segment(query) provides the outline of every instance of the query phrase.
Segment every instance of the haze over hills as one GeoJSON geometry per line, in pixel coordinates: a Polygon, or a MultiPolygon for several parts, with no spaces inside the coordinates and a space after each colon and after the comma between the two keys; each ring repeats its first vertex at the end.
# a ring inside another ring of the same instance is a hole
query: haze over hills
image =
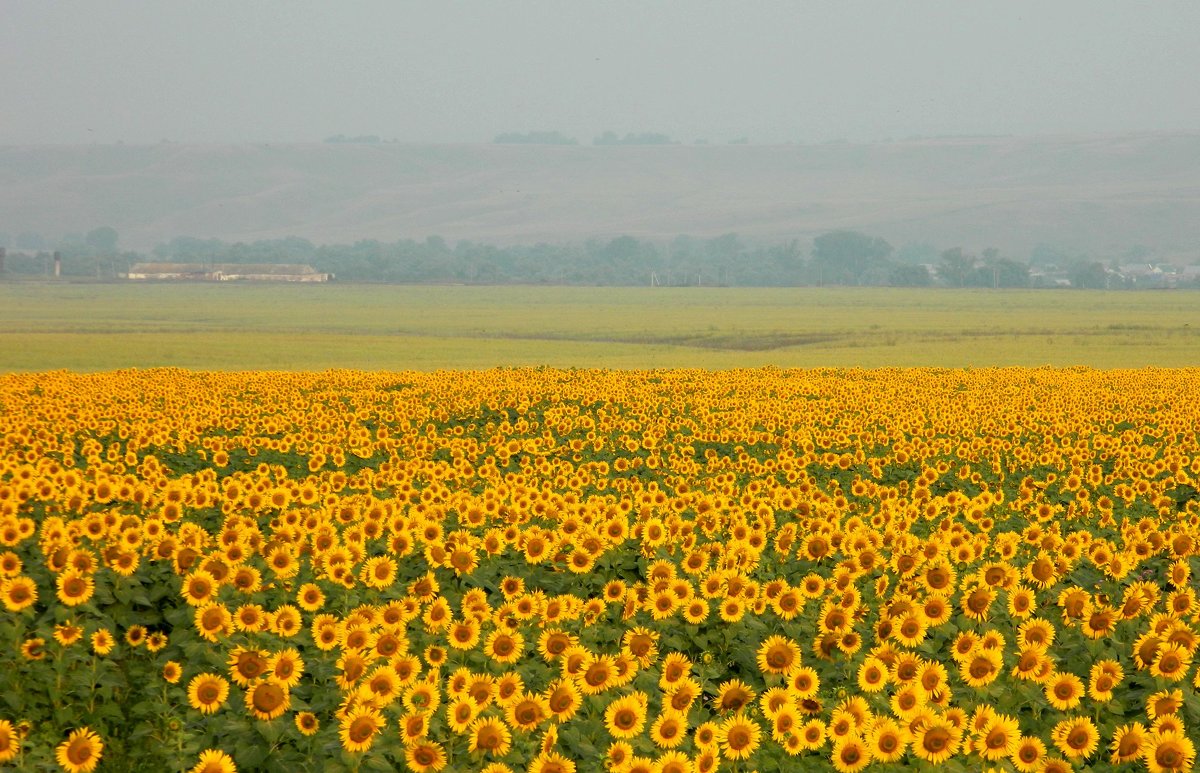
{"type": "Polygon", "coordinates": [[[733,231],[751,240],[809,239],[831,229],[854,229],[883,237],[897,246],[912,242],[979,249],[990,245],[1023,260],[1038,243],[1107,260],[1141,247],[1157,257],[1188,262],[1200,260],[1200,135],[1149,134],[1083,137],[921,139],[881,144],[572,146],[516,145],[315,144],[12,146],[0,148],[0,232],[38,232],[51,240],[106,224],[119,231],[122,248],[145,250],[179,235],[242,241],[297,235],[319,244],[428,237],[498,243],[562,242],[620,235],[668,239],[680,234],[709,237],[733,231]]]}

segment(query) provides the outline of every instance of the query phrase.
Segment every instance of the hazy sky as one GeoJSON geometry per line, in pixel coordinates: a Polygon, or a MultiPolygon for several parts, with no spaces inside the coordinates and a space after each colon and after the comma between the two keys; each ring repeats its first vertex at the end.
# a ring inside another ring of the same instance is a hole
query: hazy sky
{"type": "Polygon", "coordinates": [[[331,134],[374,134],[403,141],[485,142],[501,131],[559,130],[588,144],[601,131],[666,133],[679,140],[722,142],[744,135],[754,142],[898,139],[914,135],[1106,133],[1134,131],[1200,131],[1200,2],[1061,0],[814,2],[487,1],[387,2],[129,2],[55,2],[0,0],[0,144],[115,142],[317,141],[331,134]]]}

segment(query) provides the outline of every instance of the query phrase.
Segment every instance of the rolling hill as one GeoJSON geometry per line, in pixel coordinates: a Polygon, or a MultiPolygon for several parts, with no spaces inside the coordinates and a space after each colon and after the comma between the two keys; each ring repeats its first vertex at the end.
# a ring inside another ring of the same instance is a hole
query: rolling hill
{"type": "Polygon", "coordinates": [[[297,235],[318,243],[349,243],[362,239],[423,238],[430,235],[503,244],[570,241],[627,234],[649,239],[738,233],[751,240],[808,239],[827,230],[850,227],[884,237],[897,246],[911,241],[977,249],[991,245],[1022,259],[1039,242],[1108,259],[1140,244],[1161,257],[1200,259],[1200,135],[1158,134],[1080,137],[923,139],[881,144],[587,146],[358,144],[122,145],[0,147],[0,232],[39,232],[51,239],[108,224],[120,233],[122,247],[144,250],[178,235],[241,241],[297,235]]]}

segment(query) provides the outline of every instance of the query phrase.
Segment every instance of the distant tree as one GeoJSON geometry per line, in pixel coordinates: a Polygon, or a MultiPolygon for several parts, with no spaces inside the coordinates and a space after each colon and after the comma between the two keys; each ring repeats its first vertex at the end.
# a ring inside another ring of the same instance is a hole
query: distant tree
{"type": "Polygon", "coordinates": [[[890,266],[888,281],[891,286],[904,287],[925,287],[932,284],[932,278],[925,265],[895,262],[890,266]]]}
{"type": "Polygon", "coordinates": [[[40,233],[34,232],[20,232],[15,239],[15,247],[20,250],[40,250],[48,248],[46,240],[40,233]]]}
{"type": "Polygon", "coordinates": [[[968,284],[981,287],[1001,287],[1005,288],[1020,287],[1027,287],[1029,283],[1029,265],[1013,260],[1001,257],[997,248],[988,247],[982,251],[983,262],[976,266],[969,279],[968,284]]]}
{"type": "Polygon", "coordinates": [[[1072,287],[1084,289],[1106,289],[1108,285],[1108,269],[1099,261],[1085,259],[1074,262],[1068,270],[1068,278],[1071,283],[1072,287]]]}
{"type": "Polygon", "coordinates": [[[535,144],[558,145],[578,145],[576,138],[568,137],[557,131],[531,131],[526,133],[510,132],[497,134],[493,140],[494,144],[535,144]]]}
{"type": "Polygon", "coordinates": [[[826,284],[857,284],[865,271],[885,261],[892,252],[892,246],[883,239],[852,231],[843,230],[826,233],[814,239],[812,257],[820,276],[820,282],[826,284]]]}
{"type": "Polygon", "coordinates": [[[622,139],[613,131],[606,131],[592,141],[594,145],[652,145],[673,144],[672,138],[665,134],[647,132],[638,134],[627,133],[622,139]]]}
{"type": "Polygon", "coordinates": [[[84,240],[86,244],[102,254],[110,255],[116,252],[119,236],[116,230],[108,226],[102,226],[93,229],[87,233],[84,240]]]}
{"type": "Polygon", "coordinates": [[[325,138],[324,143],[377,144],[381,142],[381,138],[377,135],[365,135],[349,136],[342,134],[337,134],[325,138]]]}
{"type": "Polygon", "coordinates": [[[939,259],[939,251],[934,245],[927,243],[914,243],[910,242],[898,248],[895,254],[895,259],[900,262],[912,264],[933,264],[939,259]]]}
{"type": "Polygon", "coordinates": [[[1030,265],[1036,267],[1061,266],[1068,261],[1068,256],[1059,249],[1051,245],[1044,243],[1040,243],[1033,248],[1030,257],[1030,265]]]}
{"type": "Polygon", "coordinates": [[[960,246],[942,251],[937,272],[952,286],[964,287],[976,264],[976,257],[965,252],[960,246]]]}

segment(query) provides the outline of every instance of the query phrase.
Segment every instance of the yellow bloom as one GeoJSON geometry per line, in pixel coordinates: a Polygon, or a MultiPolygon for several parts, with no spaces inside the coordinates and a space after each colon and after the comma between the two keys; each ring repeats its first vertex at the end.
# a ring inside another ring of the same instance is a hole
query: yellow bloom
{"type": "Polygon", "coordinates": [[[473,753],[480,752],[489,754],[495,757],[502,757],[507,754],[511,747],[512,736],[506,725],[498,719],[493,717],[481,717],[472,722],[469,729],[469,751],[473,753]]]}
{"type": "Polygon", "coordinates": [[[61,767],[69,773],[90,773],[95,769],[102,757],[104,745],[100,737],[88,728],[84,727],[71,732],[67,739],[57,746],[55,756],[56,760],[61,767]]]}
{"type": "Polygon", "coordinates": [[[228,682],[218,674],[204,673],[195,677],[189,682],[188,689],[189,702],[191,706],[205,714],[211,714],[217,711],[224,703],[228,696],[229,690],[228,682]]]}
{"type": "Polygon", "coordinates": [[[761,737],[761,729],[756,722],[742,714],[738,713],[722,722],[718,727],[716,739],[725,757],[734,760],[747,758],[756,750],[759,745],[761,737]]]}
{"type": "Polygon", "coordinates": [[[352,710],[342,718],[339,727],[339,736],[343,747],[347,752],[356,753],[366,751],[371,747],[377,734],[385,727],[385,721],[382,715],[378,710],[368,707],[359,707],[352,710]]]}
{"type": "Polygon", "coordinates": [[[237,773],[237,768],[232,758],[222,750],[209,749],[202,752],[196,765],[188,773],[237,773]]]}
{"type": "Polygon", "coordinates": [[[839,738],[834,742],[831,759],[835,769],[840,773],[857,773],[865,768],[872,760],[870,747],[856,733],[839,738]]]}
{"type": "Polygon", "coordinates": [[[0,720],[0,763],[8,762],[20,753],[21,745],[21,741],[17,730],[9,720],[0,720]]]}
{"type": "Polygon", "coordinates": [[[605,725],[610,735],[618,739],[629,739],[638,735],[644,727],[648,704],[648,698],[646,694],[641,692],[635,692],[610,702],[605,711],[605,725]]]}
{"type": "Polygon", "coordinates": [[[244,699],[247,710],[256,718],[262,720],[271,720],[281,715],[290,705],[290,695],[286,686],[273,678],[267,678],[257,682],[246,689],[244,699]]]}
{"type": "Polygon", "coordinates": [[[915,731],[912,748],[914,753],[923,760],[935,764],[939,764],[950,758],[957,752],[961,738],[959,730],[942,718],[938,717],[924,723],[915,731]]]}

